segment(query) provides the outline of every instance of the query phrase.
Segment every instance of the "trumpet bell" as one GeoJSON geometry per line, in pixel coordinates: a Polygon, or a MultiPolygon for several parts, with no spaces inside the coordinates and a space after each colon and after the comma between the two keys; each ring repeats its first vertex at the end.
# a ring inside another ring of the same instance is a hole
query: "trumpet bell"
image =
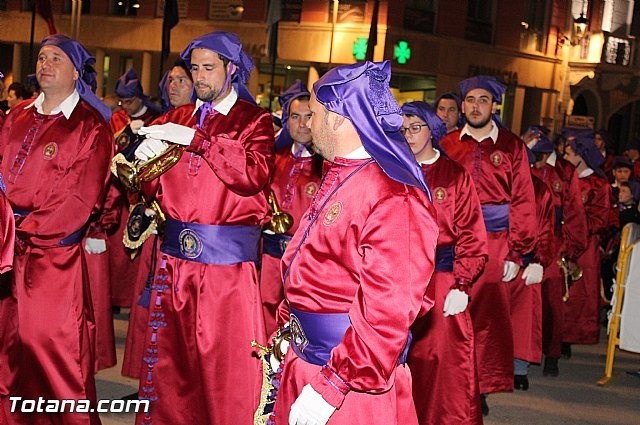
{"type": "Polygon", "coordinates": [[[268,203],[271,208],[273,212],[271,219],[268,223],[265,224],[265,229],[269,230],[276,234],[283,234],[290,230],[294,223],[294,219],[290,214],[285,211],[281,210],[276,200],[275,194],[272,190],[268,198],[268,203]]]}

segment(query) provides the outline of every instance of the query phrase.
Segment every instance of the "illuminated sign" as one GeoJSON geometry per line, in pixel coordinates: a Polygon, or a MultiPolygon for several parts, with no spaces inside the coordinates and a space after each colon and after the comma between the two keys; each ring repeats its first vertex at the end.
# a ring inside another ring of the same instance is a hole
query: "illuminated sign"
{"type": "Polygon", "coordinates": [[[411,57],[411,49],[408,42],[400,40],[394,47],[394,59],[400,64],[406,64],[411,57]]]}

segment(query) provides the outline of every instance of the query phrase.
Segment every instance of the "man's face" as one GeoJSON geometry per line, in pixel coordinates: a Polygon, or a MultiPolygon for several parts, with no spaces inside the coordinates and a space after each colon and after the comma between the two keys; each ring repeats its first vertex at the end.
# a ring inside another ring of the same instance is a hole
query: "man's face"
{"type": "Polygon", "coordinates": [[[604,150],[605,148],[605,142],[601,135],[598,133],[596,133],[594,137],[594,142],[596,147],[600,150],[604,150]]]}
{"type": "Polygon", "coordinates": [[[309,100],[294,99],[290,104],[289,109],[289,118],[287,123],[289,132],[293,140],[299,144],[308,145],[312,142],[312,137],[311,130],[307,127],[307,123],[311,118],[312,115],[309,106],[309,100]]]}
{"type": "Polygon", "coordinates": [[[640,156],[640,152],[638,149],[632,148],[633,149],[628,149],[624,151],[623,155],[627,157],[630,160],[635,162],[640,156]]]}
{"type": "Polygon", "coordinates": [[[193,81],[197,96],[201,100],[207,102],[213,101],[222,95],[224,97],[231,87],[225,88],[225,92],[221,93],[225,83],[227,72],[226,68],[234,65],[230,64],[226,67],[218,54],[210,50],[201,48],[195,48],[191,54],[191,69],[193,81]]]}
{"type": "Polygon", "coordinates": [[[420,161],[424,159],[419,156],[424,150],[425,146],[429,141],[431,137],[431,132],[429,128],[423,120],[416,116],[403,116],[403,126],[401,130],[417,160],[420,161]]]}
{"type": "Polygon", "coordinates": [[[337,143],[337,138],[335,132],[331,127],[330,123],[331,113],[315,99],[315,94],[312,94],[309,106],[311,113],[311,119],[307,120],[307,127],[310,128],[314,146],[314,150],[328,160],[333,161],[335,154],[337,143]]]}
{"type": "Polygon", "coordinates": [[[618,201],[623,204],[628,204],[632,203],[633,199],[633,195],[630,188],[626,186],[621,186],[619,187],[618,196],[618,201]]]}
{"type": "Polygon", "coordinates": [[[135,97],[130,98],[123,98],[119,99],[118,105],[125,111],[127,115],[131,117],[141,110],[143,106],[143,102],[141,98],[135,97]]]}
{"type": "Polygon", "coordinates": [[[11,108],[18,103],[24,99],[16,96],[15,90],[9,90],[7,97],[7,100],[9,108],[11,108]]]}
{"type": "Polygon", "coordinates": [[[49,91],[72,92],[76,81],[79,75],[69,57],[59,47],[51,45],[47,45],[42,47],[38,55],[36,67],[36,77],[41,89],[45,94],[49,91]]]}
{"type": "Polygon", "coordinates": [[[438,103],[437,109],[436,113],[445,124],[447,128],[447,133],[453,130],[457,127],[460,114],[456,101],[452,99],[441,99],[438,103]]]}
{"type": "Polygon", "coordinates": [[[628,168],[624,167],[620,167],[613,170],[613,175],[615,179],[618,183],[624,182],[628,182],[631,176],[631,170],[628,168]]]}
{"type": "Polygon", "coordinates": [[[572,146],[570,144],[568,140],[564,148],[564,158],[572,164],[577,167],[582,161],[582,157],[576,153],[572,146]]]}
{"type": "Polygon", "coordinates": [[[169,74],[167,82],[169,99],[172,106],[176,107],[188,104],[191,102],[191,95],[193,88],[193,83],[190,77],[181,66],[174,66],[169,74]]]}
{"type": "Polygon", "coordinates": [[[496,109],[496,105],[493,101],[492,95],[487,91],[481,88],[477,88],[469,91],[463,101],[462,105],[462,109],[468,124],[474,128],[483,128],[491,122],[492,116],[496,109]]]}

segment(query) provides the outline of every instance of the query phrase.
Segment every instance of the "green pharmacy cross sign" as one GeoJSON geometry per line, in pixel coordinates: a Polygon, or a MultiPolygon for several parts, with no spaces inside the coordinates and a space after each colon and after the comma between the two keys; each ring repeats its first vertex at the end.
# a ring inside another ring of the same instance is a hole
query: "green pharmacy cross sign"
{"type": "Polygon", "coordinates": [[[356,60],[365,60],[366,56],[368,40],[367,38],[359,37],[353,44],[352,53],[356,60]]]}
{"type": "Polygon", "coordinates": [[[394,47],[394,59],[400,64],[406,64],[409,59],[410,59],[411,55],[411,49],[407,41],[399,41],[394,47]]]}

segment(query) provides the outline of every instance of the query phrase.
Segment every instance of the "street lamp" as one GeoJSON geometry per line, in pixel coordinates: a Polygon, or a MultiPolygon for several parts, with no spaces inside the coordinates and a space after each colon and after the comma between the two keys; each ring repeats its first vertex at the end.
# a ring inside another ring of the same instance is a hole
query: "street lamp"
{"type": "Polygon", "coordinates": [[[574,23],[575,33],[578,39],[582,38],[586,30],[587,24],[588,26],[590,20],[585,17],[583,12],[581,12],[579,17],[574,19],[574,23]]]}

